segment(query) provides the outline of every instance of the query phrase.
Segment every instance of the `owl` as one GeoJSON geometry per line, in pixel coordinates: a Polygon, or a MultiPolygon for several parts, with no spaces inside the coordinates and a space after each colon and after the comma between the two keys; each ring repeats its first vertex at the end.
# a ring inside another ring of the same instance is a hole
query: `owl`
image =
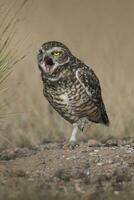
{"type": "Polygon", "coordinates": [[[56,41],[51,41],[43,44],[39,50],[37,58],[39,68],[41,72],[41,76],[43,83],[43,93],[46,98],[54,109],[65,119],[73,125],[73,130],[70,139],[70,145],[74,147],[77,143],[76,136],[79,129],[83,130],[85,125],[87,121],[97,123],[103,124],[107,126],[109,125],[109,121],[108,117],[102,97],[100,84],[98,79],[91,67],[86,65],[79,59],[72,54],[68,47],[61,43],[56,41]]]}

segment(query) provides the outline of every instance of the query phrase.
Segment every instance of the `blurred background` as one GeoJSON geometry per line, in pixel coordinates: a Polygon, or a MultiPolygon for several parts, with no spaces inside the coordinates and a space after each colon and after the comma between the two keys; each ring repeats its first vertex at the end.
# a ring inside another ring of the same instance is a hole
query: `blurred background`
{"type": "MultiPolygon", "coordinates": [[[[111,123],[110,127],[106,128],[101,125],[94,124],[84,133],[79,133],[79,139],[84,139],[95,138],[100,139],[112,137],[117,137],[121,138],[134,137],[134,102],[133,98],[134,92],[134,19],[134,1],[132,0],[82,0],[68,0],[70,1],[60,0],[56,1],[50,0],[27,0],[25,6],[21,9],[17,15],[17,22],[15,26],[16,32],[10,47],[16,46],[17,52],[19,56],[27,54],[26,58],[13,67],[13,71],[7,81],[8,90],[1,99],[3,99],[6,105],[6,113],[17,113],[10,115],[1,121],[0,144],[0,148],[4,148],[8,146],[27,146],[40,143],[45,139],[56,141],[61,141],[70,137],[72,128],[70,124],[60,117],[55,111],[50,109],[47,101],[43,96],[42,92],[43,88],[37,64],[36,57],[38,50],[43,43],[52,40],[63,42],[69,47],[74,55],[78,57],[87,64],[91,66],[99,78],[102,88],[103,97],[111,123]]],[[[8,12],[7,21],[16,13],[21,1],[13,0],[0,0],[0,14],[3,15],[8,12]],[[10,12],[7,11],[10,6],[10,12]]]]}

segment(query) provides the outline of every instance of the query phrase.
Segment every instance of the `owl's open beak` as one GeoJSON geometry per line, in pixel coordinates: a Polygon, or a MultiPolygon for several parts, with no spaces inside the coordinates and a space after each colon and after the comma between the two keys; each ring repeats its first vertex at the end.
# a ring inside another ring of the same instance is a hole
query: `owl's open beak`
{"type": "Polygon", "coordinates": [[[50,57],[46,56],[44,59],[45,66],[52,66],[54,64],[52,59],[50,57]]]}

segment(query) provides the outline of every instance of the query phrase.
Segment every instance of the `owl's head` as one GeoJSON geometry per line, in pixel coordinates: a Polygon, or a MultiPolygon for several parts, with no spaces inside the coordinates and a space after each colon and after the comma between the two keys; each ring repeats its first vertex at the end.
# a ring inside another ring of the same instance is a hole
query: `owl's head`
{"type": "Polygon", "coordinates": [[[59,42],[53,41],[49,41],[51,42],[44,43],[41,47],[41,49],[40,49],[37,57],[38,61],[38,65],[41,71],[46,74],[48,75],[52,75],[55,70],[59,67],[60,67],[65,64],[70,62],[72,55],[69,49],[63,44],[59,42]]]}

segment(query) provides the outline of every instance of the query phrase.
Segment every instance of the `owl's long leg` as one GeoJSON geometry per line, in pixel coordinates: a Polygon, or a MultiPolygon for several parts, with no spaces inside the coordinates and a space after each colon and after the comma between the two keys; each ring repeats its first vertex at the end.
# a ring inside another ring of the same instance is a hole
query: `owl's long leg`
{"type": "Polygon", "coordinates": [[[73,124],[73,129],[71,137],[69,143],[70,141],[70,146],[75,147],[77,144],[77,140],[76,136],[78,131],[78,124],[76,123],[73,124]]]}

